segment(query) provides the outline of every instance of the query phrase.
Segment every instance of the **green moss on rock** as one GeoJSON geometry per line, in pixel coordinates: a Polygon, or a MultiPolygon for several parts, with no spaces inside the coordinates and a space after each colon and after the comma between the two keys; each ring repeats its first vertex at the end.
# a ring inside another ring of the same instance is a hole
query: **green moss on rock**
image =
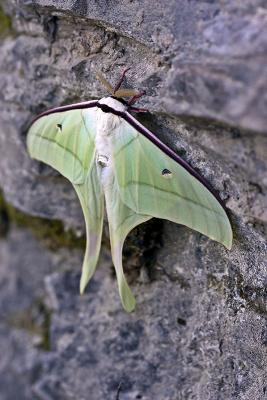
{"type": "Polygon", "coordinates": [[[77,248],[84,248],[85,244],[85,236],[77,237],[74,232],[70,230],[66,231],[62,222],[57,220],[50,220],[48,219],[30,216],[20,211],[6,202],[0,191],[0,234],[7,234],[9,224],[14,224],[19,227],[25,227],[31,230],[36,238],[44,242],[47,247],[54,250],[60,247],[77,248]]]}
{"type": "Polygon", "coordinates": [[[5,14],[0,4],[0,39],[7,35],[10,32],[11,28],[11,18],[5,14]]]}

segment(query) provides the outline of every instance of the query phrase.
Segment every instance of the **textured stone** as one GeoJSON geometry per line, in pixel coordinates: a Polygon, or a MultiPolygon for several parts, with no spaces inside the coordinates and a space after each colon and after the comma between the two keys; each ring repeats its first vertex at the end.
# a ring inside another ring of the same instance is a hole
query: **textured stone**
{"type": "Polygon", "coordinates": [[[180,50],[174,60],[168,78],[167,90],[163,92],[167,112],[177,115],[197,116],[203,118],[207,117],[255,131],[266,132],[267,117],[266,112],[267,98],[266,94],[267,76],[267,14],[266,1],[245,1],[240,4],[229,0],[220,5],[216,2],[203,6],[203,2],[197,2],[202,10],[195,8],[195,15],[199,14],[192,27],[192,33],[189,46],[181,46],[180,50]]]}
{"type": "Polygon", "coordinates": [[[84,231],[81,210],[71,185],[50,168],[28,158],[25,143],[28,123],[37,113],[53,106],[102,97],[106,93],[94,76],[99,69],[114,83],[122,69],[131,65],[127,86],[147,89],[147,95],[139,104],[151,110],[151,114],[139,116],[140,120],[205,176],[227,204],[234,231],[234,245],[231,251],[195,232],[169,222],[149,221],[132,234],[125,245],[125,266],[129,281],[137,297],[138,307],[132,315],[126,314],[121,307],[105,234],[99,267],[84,296],[78,294],[82,249],[59,247],[52,251],[27,228],[14,225],[6,208],[0,205],[0,400],[27,399],[89,399],[150,400],[264,399],[266,395],[266,336],[266,250],[264,226],[266,222],[266,107],[266,2],[247,0],[242,2],[184,1],[153,2],[149,1],[16,1],[2,1],[4,12],[11,17],[12,25],[0,39],[0,152],[0,185],[8,202],[28,214],[62,221],[66,228],[74,228],[79,235],[84,231]]]}

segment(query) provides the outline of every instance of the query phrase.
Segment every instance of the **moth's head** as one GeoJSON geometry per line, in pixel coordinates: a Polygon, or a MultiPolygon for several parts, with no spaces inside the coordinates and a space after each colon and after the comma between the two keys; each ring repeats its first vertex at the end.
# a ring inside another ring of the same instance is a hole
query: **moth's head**
{"type": "Polygon", "coordinates": [[[114,88],[112,86],[105,78],[101,73],[96,73],[97,77],[100,81],[106,88],[113,98],[120,99],[119,101],[123,103],[123,104],[127,106],[127,110],[137,112],[146,112],[149,110],[140,108],[133,107],[133,104],[142,96],[147,92],[143,91],[139,91],[135,89],[120,89],[122,83],[125,77],[126,72],[131,68],[127,68],[129,69],[124,70],[122,74],[120,79],[114,88]],[[121,98],[123,98],[124,97],[132,97],[127,102],[121,98]]]}
{"type": "Polygon", "coordinates": [[[103,85],[105,87],[112,97],[118,98],[129,97],[133,97],[139,94],[140,93],[138,90],[134,89],[121,89],[120,87],[123,81],[125,74],[129,69],[128,67],[128,69],[124,71],[120,80],[116,86],[112,88],[112,86],[100,72],[96,73],[96,75],[98,79],[103,85]]]}

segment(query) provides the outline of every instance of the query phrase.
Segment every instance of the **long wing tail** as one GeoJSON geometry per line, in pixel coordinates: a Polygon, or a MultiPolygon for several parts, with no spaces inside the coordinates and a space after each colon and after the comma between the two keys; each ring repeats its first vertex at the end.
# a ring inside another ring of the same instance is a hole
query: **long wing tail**
{"type": "Polygon", "coordinates": [[[92,276],[95,270],[99,255],[101,243],[104,208],[104,199],[102,189],[100,185],[100,182],[97,176],[97,170],[95,166],[90,170],[90,174],[83,185],[74,185],[82,207],[86,226],[86,250],[83,263],[81,280],[80,281],[80,293],[83,293],[87,284],[92,276]]]}
{"type": "Polygon", "coordinates": [[[113,262],[115,267],[119,291],[122,303],[126,311],[130,312],[134,310],[136,301],[128,285],[123,271],[122,260],[122,252],[124,241],[128,233],[137,225],[150,219],[152,217],[145,215],[137,214],[125,205],[121,200],[117,185],[113,176],[111,179],[112,184],[105,187],[105,196],[106,204],[109,226],[111,246],[112,256],[113,262]]]}

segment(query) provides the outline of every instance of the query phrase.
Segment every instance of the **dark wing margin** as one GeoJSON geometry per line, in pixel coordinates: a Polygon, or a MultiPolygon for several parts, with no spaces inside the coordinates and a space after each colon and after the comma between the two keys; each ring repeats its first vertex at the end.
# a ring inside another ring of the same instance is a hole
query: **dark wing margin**
{"type": "Polygon", "coordinates": [[[74,103],[69,105],[61,106],[49,109],[43,112],[38,115],[32,120],[30,125],[32,125],[35,121],[44,116],[47,116],[54,113],[58,113],[72,110],[89,108],[94,107],[96,107],[98,104],[98,100],[92,100],[90,101],[82,102],[78,103],[74,103]]]}

